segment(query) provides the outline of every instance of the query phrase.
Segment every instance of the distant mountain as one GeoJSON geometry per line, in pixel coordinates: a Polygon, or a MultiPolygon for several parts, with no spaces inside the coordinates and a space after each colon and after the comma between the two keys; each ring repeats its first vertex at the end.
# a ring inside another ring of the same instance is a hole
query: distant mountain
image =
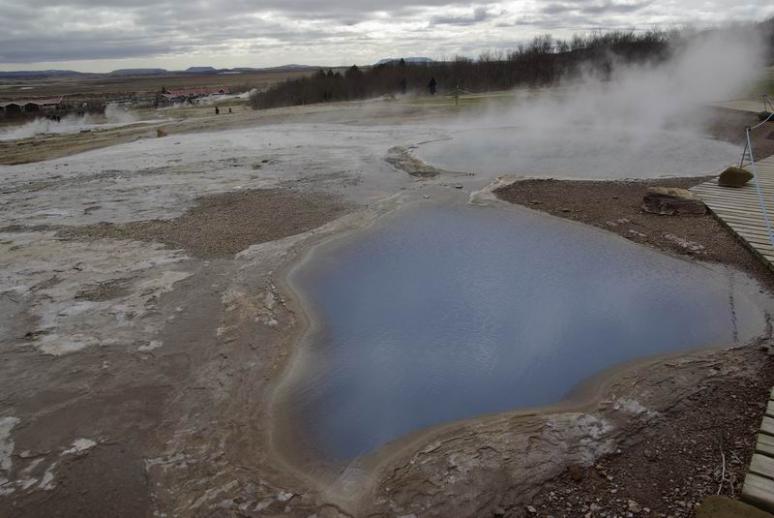
{"type": "Polygon", "coordinates": [[[292,64],[285,65],[265,68],[257,69],[252,69],[259,71],[270,71],[274,72],[285,71],[297,71],[318,69],[321,67],[315,66],[304,65],[292,64]]]}
{"type": "Polygon", "coordinates": [[[75,76],[88,75],[82,73],[70,70],[43,70],[39,71],[8,71],[6,72],[0,71],[0,79],[7,78],[21,79],[26,78],[31,78],[33,79],[49,77],[58,77],[75,76]]]}
{"type": "Polygon", "coordinates": [[[426,57],[404,57],[406,58],[388,58],[380,60],[375,64],[380,65],[394,63],[398,62],[402,59],[408,64],[427,64],[435,62],[433,59],[426,57]]]}
{"type": "Polygon", "coordinates": [[[132,68],[115,70],[106,74],[96,73],[85,73],[69,70],[12,71],[0,72],[0,79],[39,79],[57,77],[80,77],[117,76],[121,77],[142,76],[157,76],[181,74],[230,74],[264,72],[285,72],[315,70],[320,67],[304,65],[290,64],[281,66],[264,68],[240,67],[229,69],[220,69],[210,66],[195,66],[179,71],[171,71],[159,68],[132,68]]]}
{"type": "Polygon", "coordinates": [[[161,75],[169,73],[166,69],[148,68],[146,69],[142,68],[138,68],[134,69],[121,69],[115,70],[109,73],[109,75],[124,76],[154,75],[161,75]]]}
{"type": "Polygon", "coordinates": [[[184,72],[186,73],[207,74],[213,74],[219,71],[213,67],[209,66],[196,66],[187,68],[184,72]]]}

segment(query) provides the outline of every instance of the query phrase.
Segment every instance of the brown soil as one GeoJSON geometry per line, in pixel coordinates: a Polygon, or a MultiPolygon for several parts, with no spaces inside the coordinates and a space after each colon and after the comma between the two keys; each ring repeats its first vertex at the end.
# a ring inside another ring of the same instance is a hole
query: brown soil
{"type": "Polygon", "coordinates": [[[559,477],[543,486],[531,503],[536,516],[572,517],[581,516],[694,516],[697,507],[704,497],[717,494],[738,498],[770,389],[774,382],[774,368],[761,369],[761,376],[750,379],[729,377],[709,383],[703,390],[681,401],[662,415],[633,439],[633,444],[602,460],[590,468],[573,467],[559,477]]]}
{"type": "Polygon", "coordinates": [[[75,294],[75,299],[80,299],[98,302],[112,300],[123,296],[129,293],[129,285],[132,279],[120,279],[120,280],[104,282],[89,286],[75,294]]]}
{"type": "Polygon", "coordinates": [[[586,181],[534,180],[520,181],[497,190],[496,194],[502,199],[561,217],[596,226],[618,234],[630,240],[666,251],[699,259],[731,265],[749,273],[764,285],[774,289],[774,275],[764,264],[712,215],[661,216],[643,212],[641,208],[643,198],[649,186],[659,186],[687,188],[707,180],[707,178],[689,178],[685,179],[667,179],[648,181],[624,181],[618,182],[586,181]]]}
{"type": "Polygon", "coordinates": [[[268,189],[219,194],[198,198],[196,206],[181,216],[171,220],[156,220],[117,224],[106,223],[60,230],[59,235],[66,238],[89,239],[113,238],[158,242],[177,248],[182,248],[195,257],[207,258],[232,256],[254,244],[276,240],[313,229],[346,213],[349,208],[332,196],[324,194],[312,194],[275,189],[268,189]]]}

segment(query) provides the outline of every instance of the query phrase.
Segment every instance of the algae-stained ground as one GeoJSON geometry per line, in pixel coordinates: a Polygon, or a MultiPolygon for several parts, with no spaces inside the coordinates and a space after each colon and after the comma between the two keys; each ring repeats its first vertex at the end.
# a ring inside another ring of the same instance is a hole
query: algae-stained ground
{"type": "MultiPolygon", "coordinates": [[[[643,454],[640,439],[655,430],[682,431],[701,425],[702,408],[723,408],[729,420],[716,420],[717,436],[738,436],[763,413],[758,405],[771,363],[758,348],[703,352],[628,367],[599,385],[596,398],[545,413],[505,414],[441,427],[416,436],[343,472],[295,465],[276,453],[272,422],[272,391],[291,361],[305,315],[284,282],[287,267],[324,238],[366,226],[379,215],[428,198],[461,202],[493,178],[440,171],[432,177],[418,177],[388,163],[389,151],[444,137],[449,110],[382,101],[199,118],[176,123],[163,139],[125,129],[103,136],[62,136],[1,145],[19,165],[0,166],[0,465],[0,516],[450,516],[525,515],[529,507],[571,517],[544,488],[556,487],[563,504],[592,505],[578,496],[611,490],[593,478],[601,468],[634,484],[653,472],[625,470],[643,454]],[[567,489],[567,470],[584,469],[577,490],[567,489]],[[744,396],[746,404],[720,404],[733,395],[744,396]]],[[[738,493],[739,473],[749,451],[748,437],[721,444],[730,458],[739,457],[727,479],[715,480],[709,453],[696,468],[706,479],[678,494],[619,489],[656,513],[686,517],[691,506],[707,492],[738,493]]],[[[578,194],[532,190],[521,203],[562,216],[578,194]]],[[[658,449],[659,465],[665,470],[681,459],[672,450],[658,449]]],[[[713,234],[690,226],[699,219],[673,224],[696,230],[690,240],[699,242],[713,234]]],[[[602,499],[596,504],[618,513],[618,500],[602,499]]],[[[650,231],[663,234],[671,224],[668,217],[650,231]]],[[[741,265],[721,254],[706,259],[741,265]]],[[[689,446],[707,452],[711,444],[689,446]]],[[[713,251],[714,241],[699,243],[713,251]]]]}

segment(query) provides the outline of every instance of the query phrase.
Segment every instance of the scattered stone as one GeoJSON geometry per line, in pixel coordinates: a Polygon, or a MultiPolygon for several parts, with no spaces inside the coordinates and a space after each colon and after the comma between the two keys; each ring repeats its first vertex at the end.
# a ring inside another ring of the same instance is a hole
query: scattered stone
{"type": "Polygon", "coordinates": [[[285,492],[283,491],[276,495],[276,497],[277,501],[282,502],[287,502],[292,499],[295,495],[294,493],[290,492],[285,492]]]}
{"type": "Polygon", "coordinates": [[[649,213],[661,215],[703,215],[707,213],[706,205],[692,193],[685,189],[661,187],[649,187],[643,199],[642,210],[649,213]]]}
{"type": "Polygon", "coordinates": [[[67,455],[74,455],[79,456],[84,454],[89,450],[97,445],[97,442],[90,439],[80,438],[82,439],[77,439],[72,443],[72,447],[66,450],[61,453],[62,456],[67,455]]]}
{"type": "Polygon", "coordinates": [[[455,184],[454,187],[456,189],[463,189],[463,185],[461,184],[455,184]]]}
{"type": "Polygon", "coordinates": [[[753,177],[752,173],[744,169],[737,167],[728,167],[718,178],[718,186],[738,188],[747,184],[753,177]]]}
{"type": "Polygon", "coordinates": [[[531,514],[535,514],[537,513],[537,509],[535,507],[531,506],[527,506],[526,508],[529,513],[531,514]]]}
{"type": "Polygon", "coordinates": [[[642,511],[641,507],[636,501],[629,499],[627,505],[629,511],[633,513],[638,513],[642,511]]]}
{"type": "Polygon", "coordinates": [[[157,138],[160,138],[165,137],[169,134],[162,128],[157,128],[156,135],[157,133],[157,138]]]}
{"type": "Polygon", "coordinates": [[[568,468],[568,474],[571,479],[575,482],[581,482],[584,478],[585,474],[583,469],[580,466],[574,465],[568,468]]]}
{"type": "Polygon", "coordinates": [[[665,239],[679,246],[687,251],[691,253],[702,253],[705,251],[705,247],[699,243],[694,242],[680,237],[670,233],[665,233],[663,236],[665,239]]]}

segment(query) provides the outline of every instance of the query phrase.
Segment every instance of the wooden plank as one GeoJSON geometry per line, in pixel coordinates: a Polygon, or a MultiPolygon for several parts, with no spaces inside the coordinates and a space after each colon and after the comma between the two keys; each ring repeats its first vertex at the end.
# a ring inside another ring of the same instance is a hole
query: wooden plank
{"type": "MultiPolygon", "coordinates": [[[[725,193],[711,193],[699,190],[694,190],[700,199],[710,203],[719,203],[725,201],[745,201],[750,204],[760,205],[760,198],[753,192],[746,194],[729,195],[725,193]]],[[[770,206],[773,201],[766,197],[766,193],[764,193],[764,205],[770,206]]]]}
{"type": "MultiPolygon", "coordinates": [[[[746,225],[750,227],[768,232],[768,230],[762,217],[752,217],[748,215],[738,214],[726,211],[722,209],[714,210],[712,212],[730,225],[735,223],[737,224],[746,225]]],[[[774,214],[772,214],[772,219],[774,219],[774,214]]]]}
{"type": "Polygon", "coordinates": [[[743,236],[758,240],[765,246],[771,246],[769,239],[769,235],[767,233],[763,233],[757,230],[750,229],[749,227],[745,227],[740,225],[740,226],[731,228],[734,232],[743,236]]]}
{"type": "MultiPolygon", "coordinates": [[[[774,480],[774,458],[757,453],[753,455],[750,467],[750,472],[774,480]]],[[[771,495],[774,499],[774,494],[771,495]]]]}
{"type": "MultiPolygon", "coordinates": [[[[714,202],[730,201],[735,200],[744,200],[751,204],[758,206],[760,205],[760,199],[755,191],[752,191],[748,193],[741,193],[731,194],[724,192],[721,193],[715,192],[710,193],[705,191],[697,191],[698,197],[704,200],[708,200],[714,202]]],[[[764,205],[770,206],[772,204],[772,200],[767,196],[769,189],[763,191],[764,205]]]]}
{"type": "Polygon", "coordinates": [[[761,431],[770,435],[774,436],[774,418],[769,417],[764,415],[763,421],[761,427],[761,431]]]}
{"type": "MultiPolygon", "coordinates": [[[[744,216],[763,220],[764,213],[762,212],[757,204],[749,207],[737,202],[733,203],[729,202],[717,203],[710,202],[703,200],[708,207],[714,212],[722,211],[740,214],[744,216]]],[[[774,206],[770,207],[767,207],[766,211],[771,215],[774,213],[774,206]]]]}
{"type": "Polygon", "coordinates": [[[737,232],[745,238],[745,240],[754,245],[758,249],[770,253],[774,253],[774,248],[769,241],[768,237],[760,237],[754,234],[742,232],[737,232]]]}
{"type": "MultiPolygon", "coordinates": [[[[760,205],[757,200],[746,200],[737,198],[718,200],[703,196],[699,196],[700,200],[713,210],[732,210],[743,211],[752,214],[762,214],[760,207],[760,205]]],[[[774,204],[766,204],[766,209],[770,214],[774,209],[774,204]]]]}
{"type": "Polygon", "coordinates": [[[756,505],[768,511],[774,511],[774,481],[749,473],[745,479],[742,491],[742,499],[748,502],[756,505]]]}
{"type": "MultiPolygon", "coordinates": [[[[713,209],[731,209],[741,211],[755,211],[761,213],[759,200],[755,199],[751,199],[747,200],[743,198],[728,198],[718,199],[706,196],[698,196],[709,207],[713,209]]],[[[767,211],[769,211],[774,208],[774,204],[765,203],[767,211]]],[[[774,189],[772,189],[772,197],[774,200],[774,189]]]]}
{"type": "MultiPolygon", "coordinates": [[[[726,224],[730,230],[736,234],[770,266],[774,269],[774,252],[761,204],[758,188],[760,189],[765,208],[774,222],[774,155],[757,163],[756,185],[752,183],[740,188],[730,188],[718,186],[715,178],[690,189],[704,201],[716,217],[726,224]]],[[[769,427],[771,435],[774,435],[774,412],[764,421],[764,426],[769,427]]]]}
{"type": "MultiPolygon", "coordinates": [[[[706,197],[699,197],[711,210],[734,210],[743,212],[752,215],[761,215],[760,205],[757,200],[744,201],[746,200],[736,198],[732,199],[716,200],[706,197]]],[[[774,210],[774,204],[770,205],[766,203],[766,211],[770,213],[774,210]]]]}
{"type": "MultiPolygon", "coordinates": [[[[713,213],[725,223],[731,226],[736,225],[748,229],[746,230],[763,232],[763,233],[768,234],[768,230],[762,217],[748,217],[713,210],[713,213]]],[[[772,220],[774,220],[774,212],[772,212],[772,220]]]]}
{"type": "Polygon", "coordinates": [[[770,456],[774,456],[774,436],[769,436],[771,435],[760,433],[762,434],[758,434],[757,439],[755,450],[759,453],[770,456]]]}
{"type": "MultiPolygon", "coordinates": [[[[728,213],[720,212],[716,212],[714,213],[730,226],[739,225],[746,226],[748,229],[762,231],[767,233],[768,230],[762,220],[758,220],[750,218],[746,218],[728,213]]],[[[772,219],[774,222],[774,214],[772,214],[772,219]]]]}
{"type": "Polygon", "coordinates": [[[770,236],[766,233],[759,230],[752,229],[748,227],[742,225],[738,225],[732,229],[739,234],[752,239],[757,239],[762,245],[767,246],[771,246],[770,236]]]}
{"type": "MultiPolygon", "coordinates": [[[[692,191],[697,194],[700,199],[716,203],[727,201],[745,201],[752,205],[760,206],[760,199],[756,192],[730,194],[725,192],[720,193],[716,192],[709,192],[697,189],[692,191]]],[[[767,192],[763,192],[764,198],[764,205],[770,207],[772,204],[772,200],[766,197],[767,192]]]]}

